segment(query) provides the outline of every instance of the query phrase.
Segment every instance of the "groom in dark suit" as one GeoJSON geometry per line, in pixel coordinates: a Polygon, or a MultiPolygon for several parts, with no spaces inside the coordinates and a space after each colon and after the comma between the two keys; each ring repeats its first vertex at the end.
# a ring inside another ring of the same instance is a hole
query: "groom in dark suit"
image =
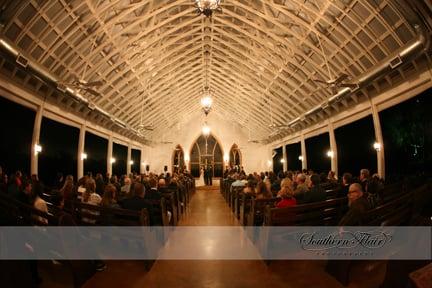
{"type": "Polygon", "coordinates": [[[204,170],[204,176],[203,174],[204,178],[204,181],[206,186],[209,185],[208,182],[208,168],[206,165],[203,170],[204,170]]]}
{"type": "Polygon", "coordinates": [[[207,174],[207,185],[213,186],[212,185],[212,166],[207,166],[206,170],[207,174]]]}

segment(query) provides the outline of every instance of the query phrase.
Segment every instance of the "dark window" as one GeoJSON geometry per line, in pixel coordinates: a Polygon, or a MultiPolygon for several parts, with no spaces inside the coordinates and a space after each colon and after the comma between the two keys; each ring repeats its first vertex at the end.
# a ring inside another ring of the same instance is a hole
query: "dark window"
{"type": "Polygon", "coordinates": [[[140,174],[141,158],[141,150],[133,149],[131,149],[131,160],[133,161],[133,165],[131,167],[131,172],[134,173],[140,174]]]}
{"type": "Polygon", "coordinates": [[[335,130],[335,136],[337,144],[338,154],[338,170],[340,175],[346,172],[352,173],[354,175],[359,175],[360,169],[364,168],[369,169],[371,173],[377,173],[377,154],[373,147],[374,142],[376,141],[373,122],[373,118],[371,115],[354,122],[336,129],[335,130]]]}
{"type": "Polygon", "coordinates": [[[274,149],[275,155],[273,158],[273,172],[277,174],[278,173],[281,171],[283,171],[283,164],[281,161],[283,158],[283,154],[282,147],[276,149],[274,149]]]}
{"type": "Polygon", "coordinates": [[[425,172],[432,173],[432,100],[431,96],[432,90],[431,88],[416,97],[385,110],[379,113],[384,141],[386,178],[391,181],[405,175],[416,174],[425,172]]]}
{"type": "Polygon", "coordinates": [[[40,179],[47,185],[50,186],[54,185],[57,178],[56,175],[60,173],[65,176],[68,175],[73,175],[75,180],[77,173],[77,153],[80,130],[78,128],[66,125],[44,117],[41,124],[40,139],[40,144],[42,147],[42,153],[39,154],[38,159],[38,171],[40,179]]]}
{"type": "Polygon", "coordinates": [[[301,156],[301,143],[300,142],[296,143],[286,145],[287,163],[288,170],[295,171],[300,171],[302,168],[302,162],[303,161],[299,160],[299,156],[301,156]]]}
{"type": "Polygon", "coordinates": [[[36,113],[32,110],[15,103],[0,96],[0,120],[2,124],[2,135],[0,143],[0,165],[5,173],[9,174],[14,173],[19,170],[28,175],[30,174],[31,152],[32,138],[34,122],[36,113]]]}
{"type": "Polygon", "coordinates": [[[331,168],[331,159],[327,156],[327,152],[330,150],[329,133],[324,133],[317,136],[309,138],[305,140],[307,157],[307,168],[312,170],[317,173],[327,173],[331,168]]]}
{"type": "Polygon", "coordinates": [[[126,174],[127,172],[127,165],[131,164],[127,163],[127,159],[128,147],[120,144],[114,143],[113,144],[113,158],[115,158],[115,163],[112,163],[112,175],[116,175],[119,177],[126,174]]]}
{"type": "Polygon", "coordinates": [[[87,159],[84,162],[84,170],[86,174],[91,173],[95,176],[98,173],[102,173],[103,176],[107,171],[107,161],[108,141],[107,139],[100,137],[89,132],[86,132],[85,137],[85,146],[84,150],[87,155],[87,159]]]}

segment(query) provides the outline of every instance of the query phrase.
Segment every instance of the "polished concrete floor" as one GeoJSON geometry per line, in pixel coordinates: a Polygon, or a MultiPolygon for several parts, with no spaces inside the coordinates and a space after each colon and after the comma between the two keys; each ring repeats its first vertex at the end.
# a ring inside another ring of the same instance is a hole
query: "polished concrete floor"
{"type": "MultiPolygon", "coordinates": [[[[104,287],[181,287],[188,288],[252,287],[344,287],[324,271],[325,261],[275,261],[268,265],[259,260],[157,260],[150,271],[146,272],[143,261],[107,261],[108,267],[104,272],[99,272],[88,281],[84,287],[89,288],[104,287]]],[[[239,224],[219,192],[219,187],[198,188],[192,198],[186,215],[181,219],[179,225],[190,226],[238,226],[239,224]]],[[[378,287],[384,276],[385,262],[360,262],[352,270],[350,283],[349,287],[378,287]]],[[[193,235],[195,242],[207,241],[207,239],[199,239],[200,235],[193,235]]],[[[47,287],[62,287],[57,285],[43,285],[47,287]]],[[[214,245],[221,245],[216,240],[214,245]]]]}

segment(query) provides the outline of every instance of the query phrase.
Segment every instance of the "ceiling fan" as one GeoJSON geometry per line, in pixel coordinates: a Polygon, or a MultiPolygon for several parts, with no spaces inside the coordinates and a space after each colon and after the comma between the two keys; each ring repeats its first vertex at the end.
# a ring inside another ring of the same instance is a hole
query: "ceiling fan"
{"type": "Polygon", "coordinates": [[[341,74],[336,78],[328,80],[313,79],[314,82],[325,86],[331,89],[334,94],[337,93],[337,89],[340,88],[349,88],[354,89],[358,87],[358,84],[345,82],[345,81],[349,79],[349,75],[342,73],[344,74],[341,74]]]}
{"type": "Polygon", "coordinates": [[[153,124],[149,125],[145,125],[141,123],[138,127],[138,130],[141,131],[145,130],[150,131],[154,131],[155,128],[154,128],[153,124]]]}
{"type": "Polygon", "coordinates": [[[63,82],[59,82],[58,81],[57,86],[59,90],[64,92],[69,88],[75,89],[81,92],[86,92],[92,95],[97,97],[101,97],[100,93],[93,88],[96,87],[103,86],[104,82],[100,80],[88,82],[82,79],[77,79],[70,83],[63,82]]]}

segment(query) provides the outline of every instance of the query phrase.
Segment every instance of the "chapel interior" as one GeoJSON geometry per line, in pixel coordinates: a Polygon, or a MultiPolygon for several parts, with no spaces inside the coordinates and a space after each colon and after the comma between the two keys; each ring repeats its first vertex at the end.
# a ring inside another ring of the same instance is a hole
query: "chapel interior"
{"type": "Polygon", "coordinates": [[[432,1],[425,0],[0,0],[0,287],[39,287],[43,288],[148,287],[215,288],[271,287],[432,288],[431,233],[432,209],[432,1]],[[343,251],[339,254],[310,248],[315,231],[333,228],[341,238],[342,230],[371,226],[387,231],[390,226],[395,236],[382,245],[355,239],[366,254],[343,251]],[[308,244],[295,237],[300,232],[310,236],[308,244]]]}

